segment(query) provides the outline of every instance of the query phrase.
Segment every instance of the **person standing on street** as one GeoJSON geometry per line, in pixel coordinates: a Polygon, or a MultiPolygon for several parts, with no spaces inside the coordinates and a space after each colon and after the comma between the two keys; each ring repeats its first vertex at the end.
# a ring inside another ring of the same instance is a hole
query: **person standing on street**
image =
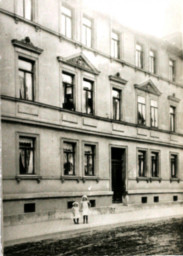
{"type": "Polygon", "coordinates": [[[88,199],[86,195],[83,195],[81,203],[81,209],[83,217],[83,224],[88,223],[88,217],[89,213],[90,201],[89,203],[88,199]]]}

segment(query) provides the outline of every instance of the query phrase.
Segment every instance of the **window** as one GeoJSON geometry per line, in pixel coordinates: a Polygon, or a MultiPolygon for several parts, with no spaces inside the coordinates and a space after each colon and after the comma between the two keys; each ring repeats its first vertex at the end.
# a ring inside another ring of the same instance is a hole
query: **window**
{"type": "Polygon", "coordinates": [[[170,106],[170,131],[176,132],[175,131],[175,114],[176,108],[172,106],[170,106]]]}
{"type": "Polygon", "coordinates": [[[19,15],[25,18],[25,19],[32,20],[33,18],[33,5],[32,0],[19,0],[15,3],[17,3],[17,11],[18,15],[19,15]]]}
{"type": "Polygon", "coordinates": [[[143,53],[142,46],[138,44],[136,46],[136,66],[140,68],[143,68],[143,53]]]}
{"type": "Polygon", "coordinates": [[[90,47],[91,47],[92,41],[92,21],[89,19],[85,17],[83,17],[82,35],[82,42],[85,46],[90,47]]]}
{"type": "Polygon", "coordinates": [[[24,213],[36,212],[35,211],[36,207],[35,209],[35,203],[27,203],[25,204],[24,205],[24,213]]]}
{"type": "Polygon", "coordinates": [[[138,124],[145,125],[146,121],[145,112],[146,111],[145,98],[140,96],[138,96],[138,124]]]}
{"type": "Polygon", "coordinates": [[[35,174],[34,160],[35,156],[35,139],[33,138],[28,137],[24,137],[20,136],[19,139],[19,174],[23,175],[26,174],[26,175],[35,174]]]}
{"type": "Polygon", "coordinates": [[[112,31],[111,42],[111,56],[114,58],[119,58],[119,35],[117,33],[113,32],[112,31]]]}
{"type": "Polygon", "coordinates": [[[120,120],[120,90],[114,89],[112,89],[113,105],[113,119],[116,120],[120,120]]]}
{"type": "Polygon", "coordinates": [[[84,172],[85,176],[94,176],[94,166],[95,150],[95,146],[93,145],[84,145],[84,172]]]}
{"type": "Polygon", "coordinates": [[[63,6],[62,5],[62,9],[61,24],[61,31],[63,35],[69,38],[73,37],[72,36],[72,13],[71,9],[67,8],[63,6]]]}
{"type": "Polygon", "coordinates": [[[170,158],[170,162],[171,174],[171,178],[177,178],[177,174],[178,170],[177,165],[177,155],[173,154],[171,154],[170,158]]]}
{"type": "Polygon", "coordinates": [[[154,177],[159,177],[159,169],[158,171],[159,160],[158,153],[156,152],[151,152],[151,176],[154,177]]]}
{"type": "Polygon", "coordinates": [[[150,106],[151,120],[151,127],[158,127],[158,112],[157,101],[153,100],[151,100],[150,106]]]}
{"type": "Polygon", "coordinates": [[[175,61],[171,60],[169,60],[169,78],[171,81],[175,81],[175,61]]]}
{"type": "Polygon", "coordinates": [[[63,145],[64,155],[64,175],[75,175],[75,145],[76,147],[75,143],[66,142],[65,141],[63,145]]]}
{"type": "Polygon", "coordinates": [[[83,81],[83,98],[84,112],[88,114],[93,114],[93,81],[92,81],[85,79],[83,81]]]}
{"type": "Polygon", "coordinates": [[[19,57],[18,61],[19,75],[19,95],[20,99],[30,100],[34,100],[34,62],[23,58],[19,57]]]}
{"type": "Polygon", "coordinates": [[[140,150],[138,152],[138,173],[139,177],[146,177],[146,151],[140,150]]]}
{"type": "Polygon", "coordinates": [[[63,72],[62,75],[63,84],[64,96],[63,108],[70,110],[74,110],[75,109],[74,104],[73,85],[74,87],[74,76],[70,74],[66,73],[63,72]]]}
{"type": "Polygon", "coordinates": [[[154,74],[155,72],[155,52],[151,50],[150,49],[149,56],[149,71],[154,74]]]}

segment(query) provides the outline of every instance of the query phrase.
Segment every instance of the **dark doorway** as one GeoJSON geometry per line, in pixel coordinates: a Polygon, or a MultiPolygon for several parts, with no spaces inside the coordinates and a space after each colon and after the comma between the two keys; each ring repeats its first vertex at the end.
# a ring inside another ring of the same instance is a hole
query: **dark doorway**
{"type": "Polygon", "coordinates": [[[113,198],[113,202],[116,203],[121,203],[122,201],[122,195],[125,191],[125,182],[126,174],[125,176],[126,171],[125,166],[125,149],[119,148],[113,148],[111,149],[112,175],[112,184],[113,198]]]}

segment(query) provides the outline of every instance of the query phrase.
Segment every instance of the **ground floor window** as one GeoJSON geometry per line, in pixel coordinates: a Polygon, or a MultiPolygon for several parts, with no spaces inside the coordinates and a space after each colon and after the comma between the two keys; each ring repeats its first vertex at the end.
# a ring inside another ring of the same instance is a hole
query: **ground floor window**
{"type": "Polygon", "coordinates": [[[177,155],[173,154],[171,154],[170,159],[170,164],[171,174],[171,178],[177,178],[178,171],[177,164],[177,155]]]}
{"type": "Polygon", "coordinates": [[[93,145],[85,145],[84,148],[84,172],[85,176],[94,176],[94,167],[95,151],[95,146],[93,145]]]}
{"type": "Polygon", "coordinates": [[[154,177],[158,177],[159,175],[159,169],[158,171],[159,167],[158,164],[159,160],[158,153],[156,152],[151,152],[151,176],[154,177]]]}
{"type": "Polygon", "coordinates": [[[63,145],[64,151],[64,175],[75,175],[75,143],[66,142],[65,141],[63,145]]]}
{"type": "Polygon", "coordinates": [[[139,150],[138,153],[138,173],[139,177],[145,177],[146,175],[146,151],[142,150],[139,150]]]}
{"type": "Polygon", "coordinates": [[[35,156],[35,138],[25,137],[20,136],[19,139],[19,174],[35,174],[35,164],[34,160],[35,156]]]}

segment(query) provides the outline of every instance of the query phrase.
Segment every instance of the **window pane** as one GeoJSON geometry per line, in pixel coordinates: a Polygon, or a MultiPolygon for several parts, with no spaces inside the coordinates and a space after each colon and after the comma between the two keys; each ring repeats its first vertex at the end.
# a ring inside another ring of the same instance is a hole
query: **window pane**
{"type": "Polygon", "coordinates": [[[118,40],[119,38],[117,33],[112,32],[112,39],[118,40]]]}
{"type": "Polygon", "coordinates": [[[156,107],[157,107],[157,101],[151,100],[151,106],[156,107]]]}
{"type": "Polygon", "coordinates": [[[63,82],[67,83],[72,84],[73,78],[72,76],[64,73],[62,73],[62,76],[63,82]]]}
{"type": "Polygon", "coordinates": [[[24,7],[23,2],[25,0],[16,0],[17,6],[17,14],[23,17],[24,13],[23,15],[23,5],[24,7]]]}
{"type": "Polygon", "coordinates": [[[116,98],[119,98],[120,96],[120,92],[118,90],[114,90],[113,88],[112,92],[112,96],[116,98]]]}
{"type": "Polygon", "coordinates": [[[25,8],[25,18],[31,20],[32,18],[32,0],[24,0],[25,8]]]}
{"type": "Polygon", "coordinates": [[[20,138],[19,143],[19,166],[20,174],[33,174],[34,172],[34,141],[33,139],[25,138],[20,138]]]}
{"type": "Polygon", "coordinates": [[[73,152],[73,144],[71,143],[64,143],[64,151],[71,152],[73,152]]]}
{"type": "Polygon", "coordinates": [[[26,97],[27,100],[32,100],[33,99],[32,90],[32,82],[33,84],[32,78],[32,74],[28,73],[26,73],[25,82],[26,97]]]}
{"type": "Polygon", "coordinates": [[[91,27],[92,22],[91,21],[91,20],[85,17],[83,17],[83,25],[85,25],[89,27],[91,27]]]}
{"type": "Polygon", "coordinates": [[[19,93],[20,99],[24,99],[24,72],[20,71],[19,72],[19,93]]]}
{"type": "Polygon", "coordinates": [[[86,42],[86,46],[91,47],[91,29],[87,28],[87,33],[86,38],[87,38],[86,42]]]}
{"type": "Polygon", "coordinates": [[[86,155],[86,152],[88,154],[92,154],[93,152],[92,147],[93,149],[93,147],[89,145],[85,145],[84,150],[86,155]]]}
{"type": "Polygon", "coordinates": [[[144,103],[145,105],[145,98],[140,96],[138,96],[138,102],[140,103],[144,103]]]}
{"type": "Polygon", "coordinates": [[[66,24],[66,20],[64,15],[62,15],[61,20],[61,31],[63,35],[66,35],[66,30],[65,32],[66,24]]]}
{"type": "Polygon", "coordinates": [[[20,59],[19,60],[19,69],[24,69],[22,70],[30,71],[31,72],[33,67],[32,63],[29,61],[24,60],[20,59]]]}
{"type": "Polygon", "coordinates": [[[92,90],[92,82],[85,80],[83,80],[83,88],[85,89],[92,90]]]}
{"type": "Polygon", "coordinates": [[[72,32],[71,23],[71,19],[67,17],[66,20],[66,36],[69,38],[71,38],[72,32]]]}
{"type": "Polygon", "coordinates": [[[71,17],[72,13],[70,9],[63,6],[62,7],[62,13],[66,15],[71,17]]]}

